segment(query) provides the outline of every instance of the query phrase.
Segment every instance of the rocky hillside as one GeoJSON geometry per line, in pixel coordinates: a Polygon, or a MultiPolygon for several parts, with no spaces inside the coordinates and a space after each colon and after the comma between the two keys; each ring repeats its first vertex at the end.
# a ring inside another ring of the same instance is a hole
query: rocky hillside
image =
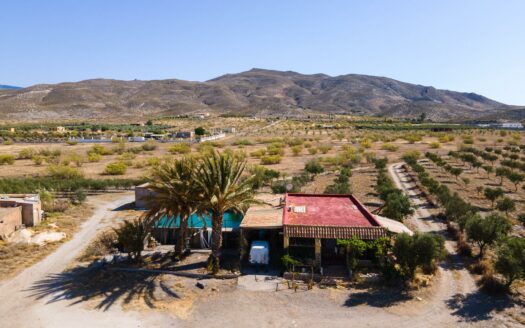
{"type": "Polygon", "coordinates": [[[18,90],[0,90],[0,118],[12,120],[73,119],[111,119],[128,120],[151,116],[183,114],[202,111],[218,113],[269,115],[282,114],[290,115],[313,112],[402,117],[415,117],[424,112],[429,119],[441,120],[478,119],[488,115],[500,115],[513,108],[474,93],[463,93],[436,89],[432,87],[410,84],[387,78],[352,74],[333,77],[323,74],[307,75],[291,72],[254,69],[238,74],[229,74],[204,82],[193,82],[180,80],[124,81],[100,79],[50,85],[38,85],[18,90]]]}

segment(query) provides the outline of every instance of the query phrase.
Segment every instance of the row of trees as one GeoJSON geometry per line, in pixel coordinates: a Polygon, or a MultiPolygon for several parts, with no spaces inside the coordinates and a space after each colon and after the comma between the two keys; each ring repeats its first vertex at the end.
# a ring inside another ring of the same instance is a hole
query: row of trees
{"type": "Polygon", "coordinates": [[[138,179],[90,179],[79,177],[71,177],[65,178],[58,176],[40,176],[32,177],[4,178],[0,179],[0,193],[38,193],[43,191],[60,192],[74,192],[80,190],[84,190],[103,191],[111,188],[120,189],[129,189],[136,185],[143,183],[146,180],[138,179]]]}
{"type": "Polygon", "coordinates": [[[478,258],[481,262],[484,256],[486,248],[491,246],[496,245],[496,259],[494,263],[495,269],[506,278],[507,286],[510,286],[515,279],[525,278],[525,268],[522,263],[525,263],[525,251],[520,250],[518,246],[525,243],[522,238],[512,237],[507,237],[512,227],[510,221],[505,217],[497,213],[493,213],[485,217],[481,216],[474,207],[464,201],[457,193],[451,194],[447,186],[441,184],[436,180],[430,177],[423,166],[419,165],[415,159],[409,158],[405,160],[410,167],[418,174],[418,179],[427,190],[436,197],[441,206],[445,209],[446,218],[459,226],[458,244],[464,239],[465,233],[468,240],[477,245],[479,250],[478,258]]]}
{"type": "MultiPolygon", "coordinates": [[[[485,198],[491,201],[491,207],[496,208],[504,213],[508,216],[509,212],[514,211],[516,207],[514,200],[508,197],[503,197],[504,193],[503,189],[499,188],[488,188],[483,189],[482,187],[478,192],[484,191],[485,198]],[[498,202],[495,204],[496,200],[498,202]]],[[[434,153],[427,152],[425,156],[435,163],[438,166],[442,167],[450,173],[457,176],[455,170],[459,170],[461,173],[461,169],[457,168],[453,168],[449,165],[440,157],[434,153]]],[[[501,177],[506,176],[512,181],[516,184],[516,191],[517,189],[517,183],[523,180],[524,177],[518,173],[512,172],[505,168],[498,168],[496,171],[496,175],[500,175],[501,177]]],[[[488,173],[492,172],[492,167],[483,167],[488,173]]]]}
{"type": "Polygon", "coordinates": [[[380,159],[375,159],[374,162],[375,166],[378,171],[377,180],[375,188],[379,198],[384,202],[379,212],[386,217],[399,221],[403,221],[407,217],[415,213],[408,197],[397,188],[386,171],[386,168],[388,161],[385,157],[380,159]]]}

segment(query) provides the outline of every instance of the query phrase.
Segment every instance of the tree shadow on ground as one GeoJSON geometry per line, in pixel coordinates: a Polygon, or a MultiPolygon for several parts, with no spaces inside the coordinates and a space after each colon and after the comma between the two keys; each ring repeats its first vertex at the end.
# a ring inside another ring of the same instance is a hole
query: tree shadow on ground
{"type": "Polygon", "coordinates": [[[446,301],[446,305],[453,310],[452,314],[461,318],[462,321],[469,322],[474,322],[483,321],[491,319],[494,311],[499,312],[512,307],[515,305],[510,297],[505,296],[497,297],[493,297],[479,290],[466,295],[460,294],[456,294],[446,301]]]}
{"type": "Polygon", "coordinates": [[[129,202],[113,209],[111,210],[114,211],[118,211],[131,210],[135,209],[135,202],[129,202]]]}
{"type": "Polygon", "coordinates": [[[414,299],[406,289],[399,288],[395,288],[375,287],[363,292],[358,292],[350,294],[348,299],[345,301],[344,306],[351,307],[365,304],[374,307],[380,307],[380,308],[393,306],[409,300],[414,299]]]}
{"type": "Polygon", "coordinates": [[[113,305],[118,302],[122,302],[122,304],[127,304],[139,298],[150,308],[155,308],[155,302],[158,296],[162,297],[181,298],[176,292],[164,284],[160,279],[156,279],[159,274],[132,272],[134,273],[110,271],[104,268],[96,267],[78,267],[66,272],[52,275],[35,283],[28,291],[32,292],[32,296],[38,299],[51,298],[46,302],[51,303],[66,300],[71,301],[71,305],[89,301],[96,301],[95,309],[106,311],[113,305]]]}

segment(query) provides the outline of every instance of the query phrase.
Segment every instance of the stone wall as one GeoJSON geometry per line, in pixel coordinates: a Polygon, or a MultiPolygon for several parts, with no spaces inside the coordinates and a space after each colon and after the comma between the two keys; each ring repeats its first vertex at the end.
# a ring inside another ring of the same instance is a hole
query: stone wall
{"type": "Polygon", "coordinates": [[[16,228],[22,225],[22,207],[10,207],[8,208],[0,208],[0,239],[4,239],[16,230],[16,228]]]}

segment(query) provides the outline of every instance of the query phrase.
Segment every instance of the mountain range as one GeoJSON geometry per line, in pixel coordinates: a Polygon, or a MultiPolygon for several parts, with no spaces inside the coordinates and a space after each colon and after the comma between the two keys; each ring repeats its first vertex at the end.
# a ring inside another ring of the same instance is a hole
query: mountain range
{"type": "Polygon", "coordinates": [[[290,71],[279,71],[260,69],[253,69],[242,73],[228,74],[203,82],[188,81],[175,79],[143,81],[139,80],[126,81],[106,79],[97,79],[55,84],[42,84],[20,89],[0,89],[0,119],[23,121],[72,119],[77,120],[133,120],[157,116],[169,116],[202,112],[209,112],[213,114],[251,115],[263,116],[274,115],[297,115],[315,113],[366,115],[389,117],[418,117],[423,112],[428,119],[446,121],[516,118],[524,116],[525,109],[500,103],[478,94],[441,90],[433,87],[407,83],[384,77],[353,74],[334,76],[323,74],[308,75],[290,71]]]}
{"type": "Polygon", "coordinates": [[[8,85],[4,85],[0,84],[0,89],[21,89],[21,87],[14,86],[8,85]]]}

